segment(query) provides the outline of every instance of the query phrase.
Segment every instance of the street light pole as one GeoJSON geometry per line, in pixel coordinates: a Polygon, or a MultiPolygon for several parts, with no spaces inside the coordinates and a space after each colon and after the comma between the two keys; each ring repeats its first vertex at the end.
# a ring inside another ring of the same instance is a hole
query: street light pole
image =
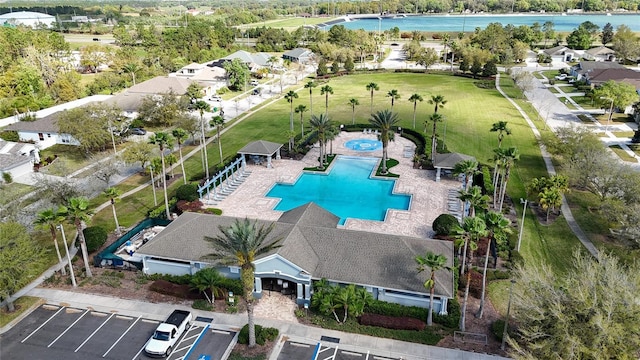
{"type": "Polygon", "coordinates": [[[524,202],[522,198],[520,200],[521,204],[524,204],[523,211],[522,219],[521,221],[519,235],[518,239],[517,248],[516,250],[519,252],[523,233],[524,224],[526,213],[528,199],[524,199],[524,202]]]}
{"type": "Polygon", "coordinates": [[[73,287],[77,287],[77,285],[72,264],[72,260],[70,256],[68,248],[65,234],[64,229],[62,225],[58,225],[57,228],[60,229],[62,236],[66,254],[66,256],[68,260],[69,269],[73,287]]]}
{"type": "Polygon", "coordinates": [[[515,279],[511,279],[511,283],[509,293],[508,305],[505,323],[504,326],[502,340],[501,346],[501,350],[505,350],[506,337],[507,337],[508,324],[510,315],[511,302],[512,296],[513,287],[516,281],[515,279]]]}

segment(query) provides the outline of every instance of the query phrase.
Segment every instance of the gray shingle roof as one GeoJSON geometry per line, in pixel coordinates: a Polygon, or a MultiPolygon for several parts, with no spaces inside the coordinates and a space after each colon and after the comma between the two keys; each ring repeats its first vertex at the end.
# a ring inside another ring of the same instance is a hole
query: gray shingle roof
{"type": "Polygon", "coordinates": [[[277,152],[284,144],[275,143],[267,141],[262,140],[258,140],[250,143],[246,145],[238,151],[239,154],[258,155],[266,156],[270,156],[277,152]]]}
{"type": "Polygon", "coordinates": [[[271,55],[264,53],[260,52],[256,53],[250,53],[243,50],[239,50],[221,59],[231,60],[236,58],[241,60],[244,64],[254,64],[260,66],[267,66],[271,55]]]}
{"type": "Polygon", "coordinates": [[[308,49],[304,48],[295,48],[293,49],[288,51],[284,53],[283,52],[283,57],[299,58],[303,55],[310,56],[312,52],[308,49]]]}
{"type": "Polygon", "coordinates": [[[585,73],[597,69],[620,69],[625,67],[616,62],[600,61],[582,61],[579,63],[580,73],[585,73]]]}
{"type": "Polygon", "coordinates": [[[615,51],[609,48],[604,46],[600,46],[600,47],[591,48],[591,49],[584,51],[587,53],[591,55],[598,55],[611,54],[615,53],[615,51]]]}
{"type": "MultiPolygon", "coordinates": [[[[260,257],[261,258],[276,253],[311,274],[313,278],[325,278],[341,282],[384,287],[384,288],[425,293],[423,284],[427,277],[426,273],[417,274],[414,258],[429,251],[447,256],[447,266],[453,266],[453,242],[341,229],[328,226],[328,220],[335,217],[331,214],[321,214],[324,210],[313,204],[306,204],[300,209],[294,209],[282,216],[267,239],[267,243],[283,238],[282,247],[260,257]],[[314,223],[310,217],[315,214],[319,222],[314,223]]],[[[237,218],[204,214],[184,213],[151,241],[138,250],[139,254],[179,260],[202,261],[203,256],[211,252],[209,245],[203,237],[220,235],[218,226],[230,226],[237,218]]],[[[445,271],[441,271],[436,274],[436,294],[453,297],[453,273],[445,271]]],[[[257,224],[268,226],[270,222],[257,219],[257,224]]]]}
{"type": "Polygon", "coordinates": [[[434,166],[446,169],[453,169],[458,162],[469,160],[475,160],[475,157],[459,153],[447,153],[445,154],[436,154],[434,161],[434,166]]]}
{"type": "Polygon", "coordinates": [[[63,112],[57,112],[33,121],[22,121],[8,125],[3,130],[28,131],[32,132],[53,133],[58,133],[59,129],[57,124],[57,120],[59,116],[63,112]]]}
{"type": "Polygon", "coordinates": [[[303,226],[317,226],[331,228],[335,228],[338,226],[340,219],[339,217],[322,208],[313,202],[310,202],[306,204],[290,210],[283,213],[278,220],[278,222],[298,225],[303,226]]]}

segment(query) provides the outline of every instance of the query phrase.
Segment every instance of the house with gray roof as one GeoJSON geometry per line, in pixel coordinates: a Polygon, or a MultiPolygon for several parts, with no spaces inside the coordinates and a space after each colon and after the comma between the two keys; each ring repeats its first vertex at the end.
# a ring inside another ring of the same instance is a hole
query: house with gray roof
{"type": "MultiPolygon", "coordinates": [[[[39,163],[40,161],[38,150],[34,144],[24,143],[8,142],[0,139],[0,174],[9,173],[13,179],[32,172],[34,163],[39,163]]],[[[3,180],[0,177],[0,182],[3,180]]]]}
{"type": "Polygon", "coordinates": [[[625,67],[615,62],[591,61],[587,61],[583,60],[576,65],[571,68],[570,73],[578,80],[588,79],[591,73],[595,71],[599,71],[607,69],[623,69],[625,67]]]}
{"type": "Polygon", "coordinates": [[[583,59],[594,61],[615,61],[615,51],[605,46],[599,46],[585,51],[583,55],[583,59]]]}
{"type": "MultiPolygon", "coordinates": [[[[364,287],[375,299],[406,305],[428,307],[429,295],[423,285],[429,274],[416,272],[415,257],[429,251],[447,256],[447,266],[453,266],[454,251],[453,242],[338,228],[339,218],[313,203],[308,203],[281,214],[266,240],[267,244],[279,240],[282,246],[255,258],[255,297],[260,298],[265,291],[279,291],[292,296],[300,306],[310,302],[312,291],[312,281],[324,278],[335,284],[354,284],[364,287]]],[[[214,237],[221,234],[219,227],[226,227],[241,219],[207,214],[183,213],[153,239],[138,249],[135,257],[142,258],[143,270],[146,274],[164,273],[177,275],[192,274],[204,268],[214,266],[225,276],[239,278],[240,268],[233,266],[224,266],[205,257],[213,251],[209,243],[204,240],[205,236],[214,237]]],[[[447,301],[455,295],[453,273],[445,270],[436,271],[434,310],[446,313],[447,301]]],[[[258,226],[270,226],[270,221],[256,220],[258,226]]]]}
{"type": "Polygon", "coordinates": [[[574,58],[578,58],[579,56],[574,50],[569,48],[565,46],[557,46],[555,47],[543,50],[543,53],[551,58],[552,62],[571,62],[574,58]]]}
{"type": "Polygon", "coordinates": [[[308,49],[304,48],[295,48],[284,53],[281,57],[285,60],[288,60],[292,62],[296,62],[302,64],[306,64],[310,63],[314,55],[312,51],[308,49]]]}
{"type": "Polygon", "coordinates": [[[25,142],[34,142],[40,150],[45,149],[56,144],[75,145],[79,145],[79,142],[69,134],[60,133],[58,124],[57,123],[59,115],[63,112],[55,112],[34,121],[20,121],[9,125],[3,128],[3,130],[17,131],[20,141],[25,142]]]}

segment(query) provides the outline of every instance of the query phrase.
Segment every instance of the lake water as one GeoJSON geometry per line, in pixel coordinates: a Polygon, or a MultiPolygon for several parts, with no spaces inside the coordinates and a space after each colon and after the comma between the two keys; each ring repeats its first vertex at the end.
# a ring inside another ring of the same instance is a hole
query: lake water
{"type": "Polygon", "coordinates": [[[457,32],[472,32],[476,27],[485,28],[489,23],[498,22],[504,25],[511,24],[515,26],[526,25],[532,25],[536,22],[542,24],[547,21],[552,21],[555,25],[554,30],[564,32],[571,32],[583,22],[590,21],[602,28],[605,24],[611,23],[615,29],[620,25],[627,25],[633,32],[640,32],[640,14],[626,15],[577,15],[545,14],[521,14],[519,15],[455,15],[411,16],[396,18],[370,18],[338,23],[349,29],[363,29],[368,31],[385,30],[397,27],[402,31],[411,31],[415,30],[432,32],[436,31],[457,32]]]}

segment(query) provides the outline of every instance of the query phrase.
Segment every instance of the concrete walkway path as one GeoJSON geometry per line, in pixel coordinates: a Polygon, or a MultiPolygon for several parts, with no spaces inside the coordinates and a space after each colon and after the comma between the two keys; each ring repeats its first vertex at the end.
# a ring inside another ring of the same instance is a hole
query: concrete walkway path
{"type": "MultiPolygon", "coordinates": [[[[556,171],[551,158],[550,154],[542,143],[540,133],[533,122],[518,104],[514,101],[501,89],[499,81],[500,79],[500,73],[496,77],[496,88],[520,113],[529,125],[536,138],[540,144],[540,150],[548,172],[551,175],[555,175],[556,171]]],[[[593,256],[597,256],[598,252],[597,248],[596,248],[576,222],[573,216],[565,196],[563,194],[561,210],[569,226],[578,239],[593,256]]]]}

